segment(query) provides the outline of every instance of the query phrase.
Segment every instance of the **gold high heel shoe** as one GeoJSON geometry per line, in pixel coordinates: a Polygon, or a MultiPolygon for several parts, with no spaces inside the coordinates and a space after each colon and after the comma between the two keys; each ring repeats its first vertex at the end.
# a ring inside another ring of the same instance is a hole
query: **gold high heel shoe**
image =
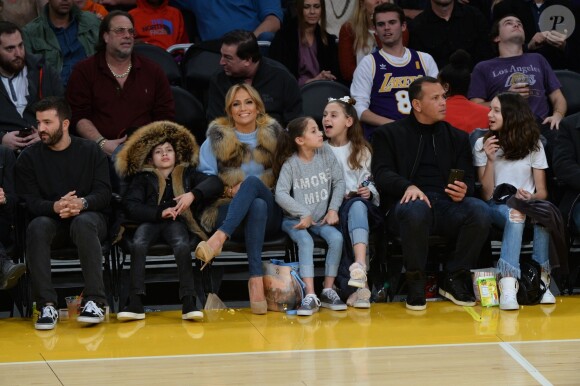
{"type": "Polygon", "coordinates": [[[200,241],[195,250],[195,254],[196,258],[204,262],[200,270],[202,270],[217,256],[221,254],[222,250],[221,248],[215,252],[205,241],[200,241]]]}

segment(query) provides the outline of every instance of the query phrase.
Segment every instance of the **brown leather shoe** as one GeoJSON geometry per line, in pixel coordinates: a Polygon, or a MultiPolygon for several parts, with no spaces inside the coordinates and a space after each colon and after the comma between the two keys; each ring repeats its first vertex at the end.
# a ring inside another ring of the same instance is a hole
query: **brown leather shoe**
{"type": "Polygon", "coordinates": [[[255,314],[267,314],[267,303],[265,297],[263,283],[263,279],[261,275],[257,277],[251,277],[248,283],[250,302],[251,311],[255,314]]]}

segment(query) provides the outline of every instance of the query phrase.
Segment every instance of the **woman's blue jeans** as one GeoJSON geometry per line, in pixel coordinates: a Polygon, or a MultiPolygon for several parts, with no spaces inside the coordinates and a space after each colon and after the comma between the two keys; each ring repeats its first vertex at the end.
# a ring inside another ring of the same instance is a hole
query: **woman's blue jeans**
{"type": "Polygon", "coordinates": [[[358,202],[353,203],[349,209],[348,216],[348,228],[351,241],[353,246],[360,243],[368,245],[369,234],[368,211],[367,207],[363,202],[358,201],[358,202]]]}
{"type": "Polygon", "coordinates": [[[230,203],[219,207],[217,224],[221,224],[218,229],[222,231],[232,239],[245,241],[248,260],[250,277],[263,276],[262,263],[262,249],[265,238],[279,233],[282,215],[281,210],[274,200],[273,194],[260,179],[254,176],[250,176],[243,181],[238,191],[230,203]]]}
{"type": "MultiPolygon", "coordinates": [[[[522,240],[525,226],[525,215],[513,216],[510,220],[510,213],[514,210],[505,204],[498,204],[489,200],[490,212],[493,225],[503,229],[502,245],[498,267],[502,275],[520,278],[521,273],[520,268],[520,256],[522,240]]],[[[549,245],[550,237],[548,231],[542,226],[534,224],[533,246],[532,259],[541,265],[543,270],[549,271],[549,245]]]]}
{"type": "Polygon", "coordinates": [[[328,248],[325,263],[325,276],[330,277],[336,277],[342,253],[343,239],[341,232],[332,225],[313,225],[307,229],[295,229],[294,226],[299,223],[299,219],[285,217],[282,222],[282,228],[298,246],[298,251],[300,270],[300,276],[306,278],[314,277],[314,264],[313,259],[314,247],[314,243],[310,233],[321,237],[326,241],[328,248]]]}

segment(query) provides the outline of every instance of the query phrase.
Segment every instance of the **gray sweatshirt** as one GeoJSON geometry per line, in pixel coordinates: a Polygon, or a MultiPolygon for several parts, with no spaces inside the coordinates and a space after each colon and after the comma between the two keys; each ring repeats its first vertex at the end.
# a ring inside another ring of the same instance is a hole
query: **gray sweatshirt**
{"type": "Polygon", "coordinates": [[[286,161],[282,167],[276,186],[275,199],[287,216],[301,219],[311,215],[314,222],[320,222],[329,210],[338,211],[345,193],[345,185],[342,168],[331,150],[325,142],[323,147],[317,150],[311,162],[303,162],[296,153],[286,161]]]}

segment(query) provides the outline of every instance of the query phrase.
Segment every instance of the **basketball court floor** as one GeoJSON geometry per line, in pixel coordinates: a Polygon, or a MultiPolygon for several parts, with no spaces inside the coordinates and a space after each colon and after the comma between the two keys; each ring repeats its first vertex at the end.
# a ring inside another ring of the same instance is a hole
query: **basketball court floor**
{"type": "Polygon", "coordinates": [[[370,310],[349,309],[341,312],[324,309],[310,317],[299,317],[273,312],[261,316],[251,314],[248,308],[208,311],[203,322],[182,322],[180,310],[148,313],[144,321],[120,323],[112,315],[109,321],[99,325],[83,326],[72,320],[60,321],[53,331],[35,331],[32,319],[0,318],[0,385],[340,385],[580,385],[580,296],[559,297],[555,306],[526,306],[515,312],[483,307],[463,308],[446,301],[429,302],[426,312],[407,311],[402,303],[373,304],[370,310]]]}

